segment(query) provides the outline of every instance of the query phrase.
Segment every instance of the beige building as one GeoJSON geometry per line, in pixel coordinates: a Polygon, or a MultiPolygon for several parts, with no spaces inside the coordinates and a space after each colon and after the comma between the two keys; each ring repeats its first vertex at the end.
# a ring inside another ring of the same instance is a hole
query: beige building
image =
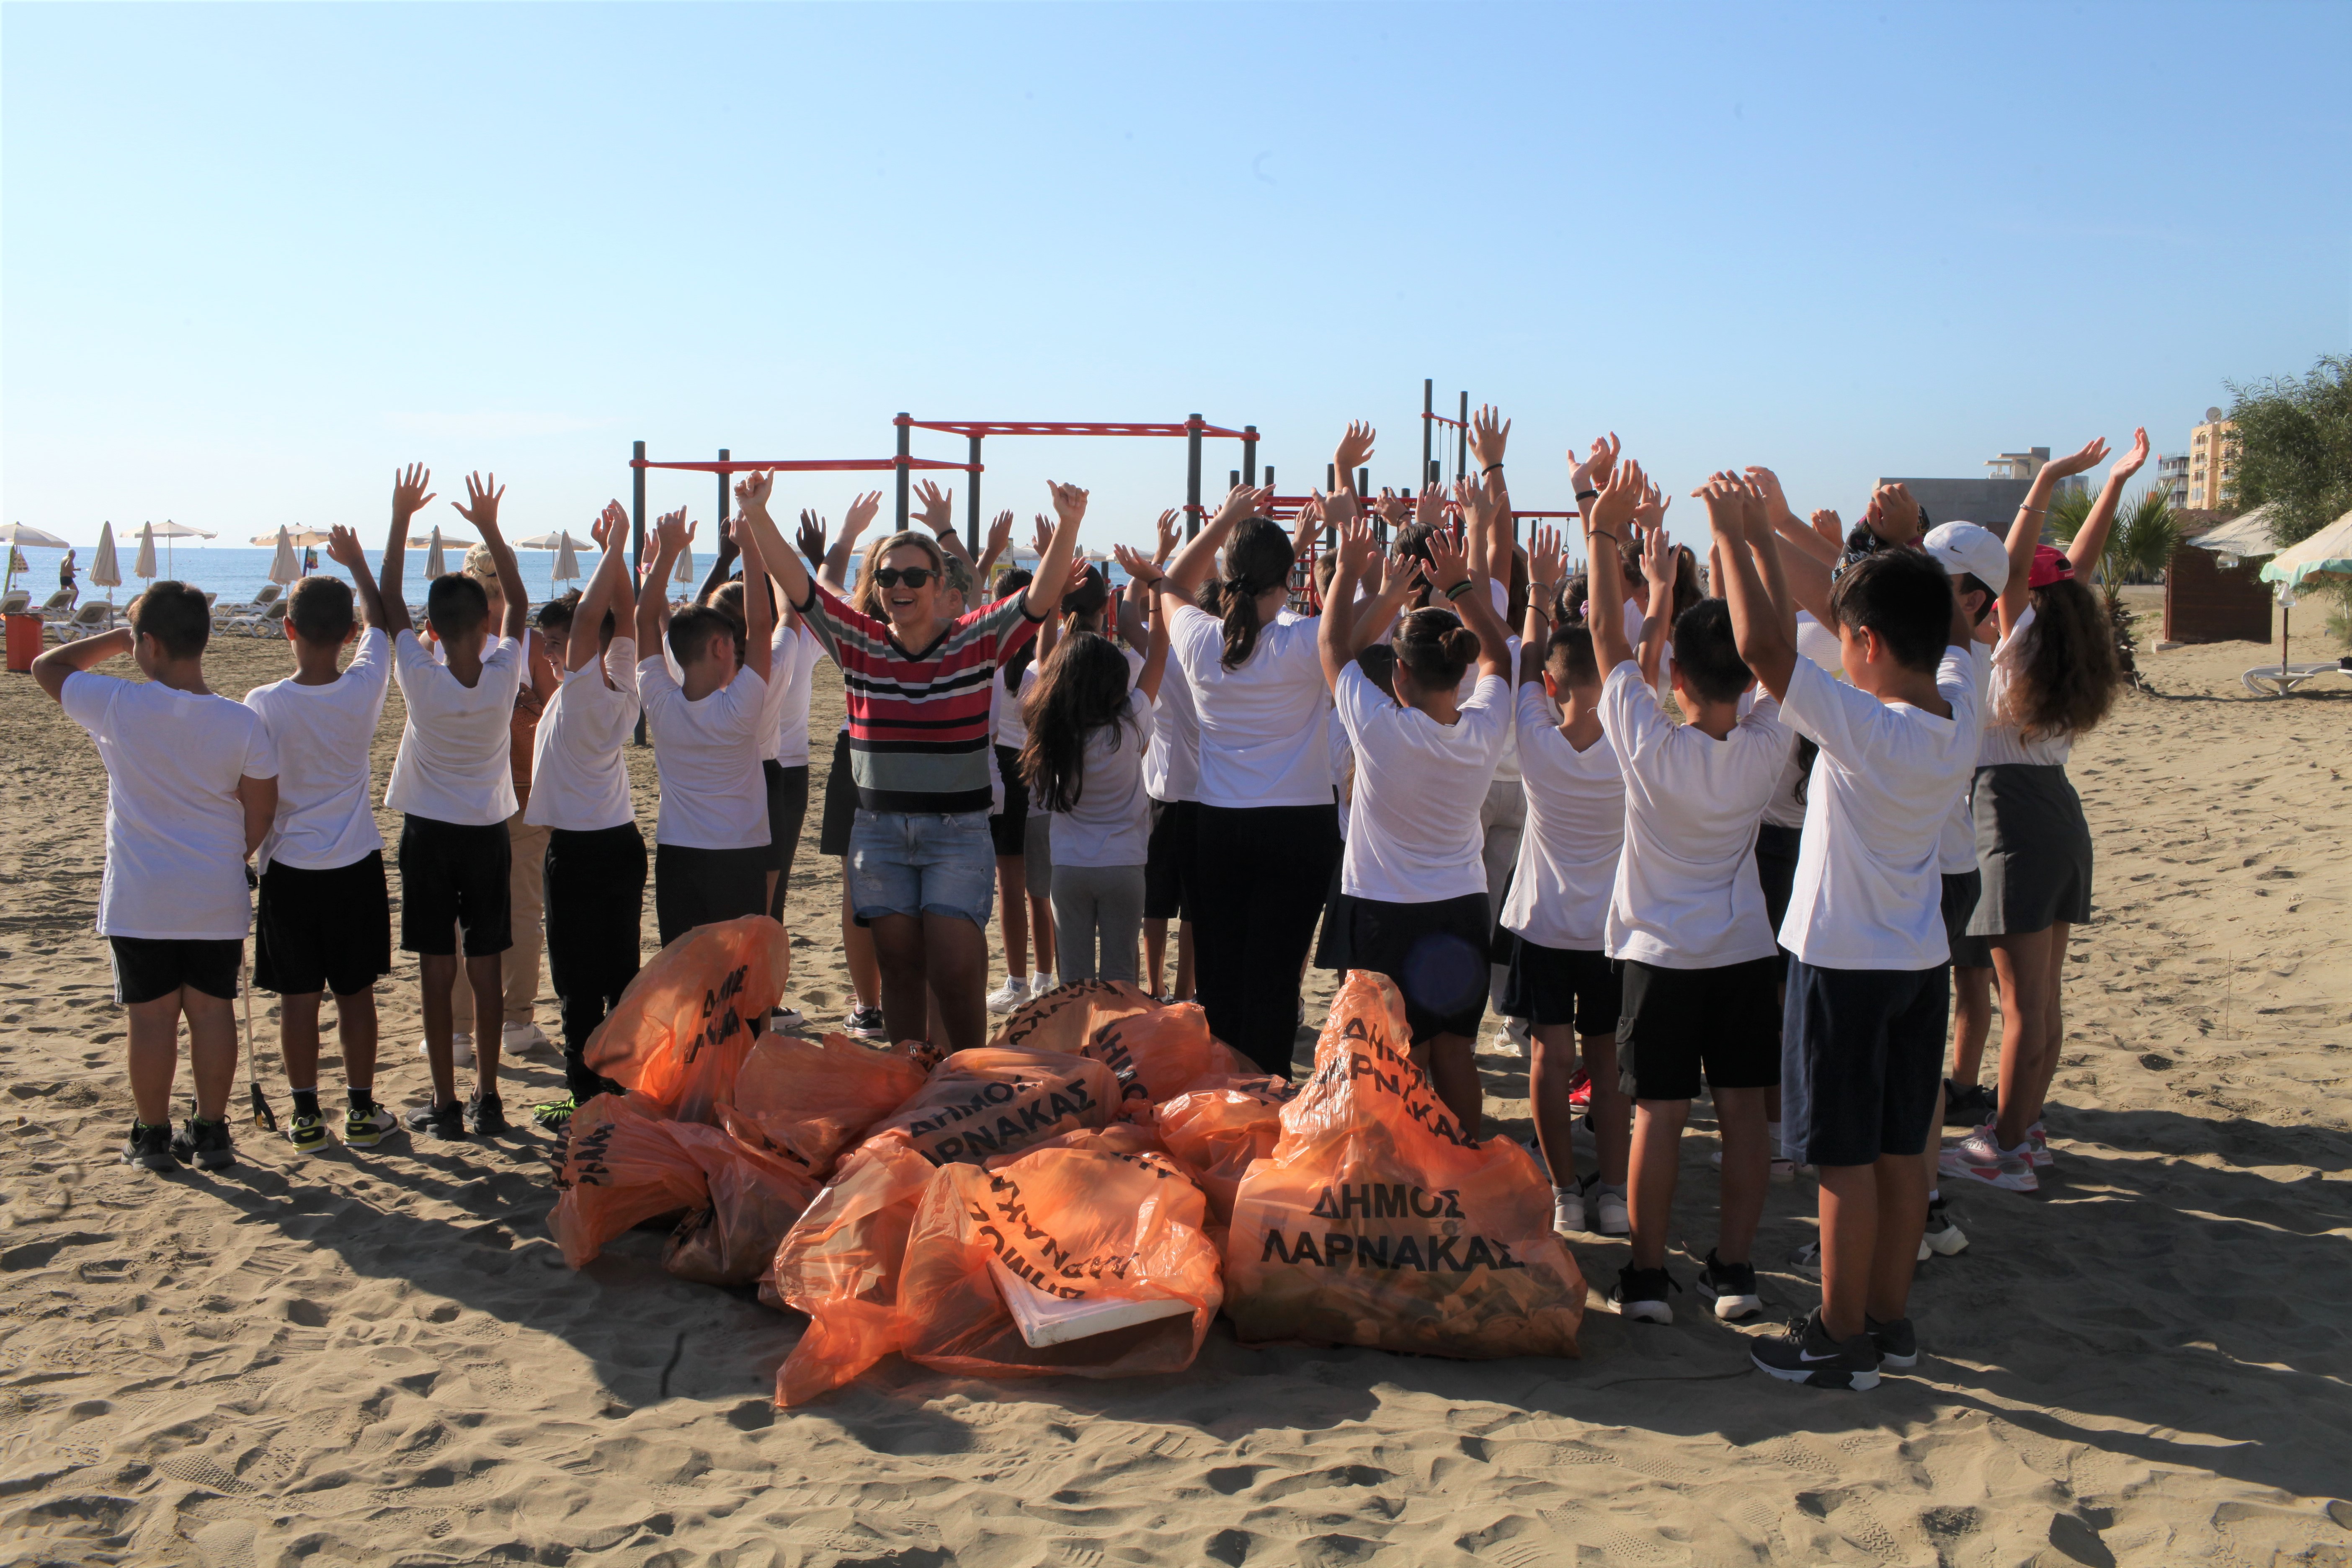
{"type": "Polygon", "coordinates": [[[2219,407],[2208,407],[2205,421],[2193,427],[2188,459],[2186,506],[2190,510],[2221,511],[2229,508],[2239,449],[2235,423],[2222,418],[2219,407]]]}

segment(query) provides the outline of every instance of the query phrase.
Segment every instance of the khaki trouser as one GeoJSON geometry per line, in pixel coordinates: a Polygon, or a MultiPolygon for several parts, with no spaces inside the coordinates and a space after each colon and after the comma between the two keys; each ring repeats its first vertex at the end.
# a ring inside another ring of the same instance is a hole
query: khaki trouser
{"type": "MultiPolygon", "coordinates": [[[[524,824],[520,812],[506,821],[511,847],[510,889],[510,945],[502,959],[503,1025],[514,1028],[535,1022],[533,1006],[540,985],[544,939],[542,927],[544,857],[551,830],[547,826],[524,824]]],[[[461,964],[452,991],[453,1031],[470,1036],[474,1033],[474,998],[461,964]]]]}

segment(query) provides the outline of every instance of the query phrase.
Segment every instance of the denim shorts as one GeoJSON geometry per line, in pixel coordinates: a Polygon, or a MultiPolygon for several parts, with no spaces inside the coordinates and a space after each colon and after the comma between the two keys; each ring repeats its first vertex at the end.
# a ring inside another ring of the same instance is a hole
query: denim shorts
{"type": "Polygon", "coordinates": [[[933,914],[961,917],[985,928],[993,910],[997,859],[986,811],[945,815],[858,810],[855,813],[848,852],[849,888],[855,918],[862,926],[880,916],[933,914]]]}

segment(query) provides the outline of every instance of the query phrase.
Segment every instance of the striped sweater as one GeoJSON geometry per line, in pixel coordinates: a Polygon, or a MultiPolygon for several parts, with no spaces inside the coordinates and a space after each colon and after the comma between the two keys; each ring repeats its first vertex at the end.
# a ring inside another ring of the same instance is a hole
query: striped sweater
{"type": "Polygon", "coordinates": [[[988,812],[992,806],[991,695],[997,671],[1038,631],[1019,593],[955,619],[929,647],[912,654],[898,645],[886,622],[863,615],[813,579],[809,603],[793,606],[844,673],[852,773],[862,810],[938,814],[988,812]]]}

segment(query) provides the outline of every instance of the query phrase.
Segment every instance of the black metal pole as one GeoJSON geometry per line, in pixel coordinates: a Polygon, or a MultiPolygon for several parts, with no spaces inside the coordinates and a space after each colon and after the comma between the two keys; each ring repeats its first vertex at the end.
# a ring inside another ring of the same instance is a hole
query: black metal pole
{"type": "Polygon", "coordinates": [[[1470,410],[1467,391],[1464,390],[1460,395],[1460,423],[1455,432],[1457,448],[1456,475],[1457,479],[1466,477],[1467,434],[1470,410]]]}
{"type": "Polygon", "coordinates": [[[1242,481],[1241,470],[1237,469],[1229,470],[1229,489],[1239,487],[1242,481]]]}
{"type": "Polygon", "coordinates": [[[1433,446],[1434,427],[1433,408],[1433,379],[1425,378],[1423,427],[1423,459],[1421,468],[1425,482],[1435,478],[1433,467],[1433,446]]]}
{"type": "MultiPolygon", "coordinates": [[[[730,515],[730,475],[722,470],[715,476],[718,481],[718,519],[723,529],[730,515]]],[[[730,449],[720,447],[718,451],[718,459],[722,463],[730,459],[730,449]]]]}
{"type": "Polygon", "coordinates": [[[1254,487],[1257,484],[1257,427],[1254,425],[1244,426],[1244,467],[1242,472],[1242,481],[1254,487]]]}
{"type": "Polygon", "coordinates": [[[1187,423],[1187,538],[1196,536],[1202,525],[1202,514],[1201,503],[1203,419],[1197,412],[1189,416],[1187,423]]]}
{"type": "MultiPolygon", "coordinates": [[[[633,477],[632,569],[642,588],[646,510],[646,469],[641,466],[646,455],[646,442],[637,439],[633,446],[633,477]]],[[[646,721],[641,709],[636,724],[634,738],[635,743],[642,748],[646,742],[646,721]]]]}
{"type": "Polygon", "coordinates": [[[971,466],[969,475],[969,494],[966,545],[975,563],[979,560],[981,546],[981,489],[982,436],[974,434],[969,439],[969,460],[971,466]]]}
{"type": "MultiPolygon", "coordinates": [[[[902,460],[896,468],[897,527],[899,531],[908,529],[910,514],[910,468],[902,460]]],[[[911,419],[908,414],[902,411],[897,416],[897,456],[903,460],[910,455],[911,419]]]]}
{"type": "MultiPolygon", "coordinates": [[[[1363,500],[1370,492],[1369,467],[1359,468],[1357,475],[1356,490],[1360,504],[1369,510],[1369,503],[1363,500]]],[[[1372,520],[1377,540],[1385,547],[1387,541],[1387,525],[1385,520],[1374,511],[1372,520]]]]}

